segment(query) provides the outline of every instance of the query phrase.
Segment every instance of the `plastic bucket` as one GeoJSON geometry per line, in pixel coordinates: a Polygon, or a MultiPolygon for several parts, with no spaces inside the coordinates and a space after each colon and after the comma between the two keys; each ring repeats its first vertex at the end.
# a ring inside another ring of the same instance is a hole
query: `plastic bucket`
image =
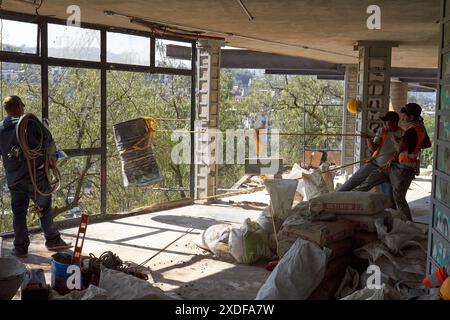
{"type": "Polygon", "coordinates": [[[67,253],[57,253],[52,255],[51,268],[51,287],[61,295],[64,295],[72,291],[67,288],[67,280],[70,275],[66,272],[70,264],[72,256],[67,253]]]}

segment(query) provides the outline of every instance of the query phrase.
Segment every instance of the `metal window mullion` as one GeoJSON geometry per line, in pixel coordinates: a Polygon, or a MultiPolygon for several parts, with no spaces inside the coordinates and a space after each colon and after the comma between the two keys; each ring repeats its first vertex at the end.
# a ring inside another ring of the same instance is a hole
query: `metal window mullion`
{"type": "Polygon", "coordinates": [[[101,29],[101,34],[101,103],[100,121],[101,129],[100,135],[101,149],[101,167],[100,178],[101,182],[100,195],[100,210],[101,214],[106,214],[107,206],[107,70],[106,65],[107,61],[107,38],[106,29],[101,29]]]}
{"type": "Polygon", "coordinates": [[[44,19],[40,25],[40,30],[41,34],[40,38],[41,42],[40,44],[41,52],[41,82],[42,118],[49,119],[49,100],[48,93],[49,89],[48,78],[48,24],[44,19]]]}
{"type": "Polygon", "coordinates": [[[190,122],[190,139],[191,143],[190,150],[190,197],[193,198],[195,197],[195,163],[194,165],[195,159],[195,136],[193,131],[195,130],[196,108],[196,69],[197,49],[196,42],[192,42],[192,46],[191,51],[192,49],[191,60],[191,99],[190,122]]]}

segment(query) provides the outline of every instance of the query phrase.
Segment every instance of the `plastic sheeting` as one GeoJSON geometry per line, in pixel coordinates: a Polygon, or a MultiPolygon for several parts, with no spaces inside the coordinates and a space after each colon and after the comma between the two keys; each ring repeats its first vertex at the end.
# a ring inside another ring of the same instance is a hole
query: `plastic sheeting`
{"type": "Polygon", "coordinates": [[[329,253],[327,249],[322,250],[317,244],[309,241],[298,239],[292,246],[279,262],[257,294],[256,300],[303,300],[308,298],[321,282],[324,277],[329,253]]]}

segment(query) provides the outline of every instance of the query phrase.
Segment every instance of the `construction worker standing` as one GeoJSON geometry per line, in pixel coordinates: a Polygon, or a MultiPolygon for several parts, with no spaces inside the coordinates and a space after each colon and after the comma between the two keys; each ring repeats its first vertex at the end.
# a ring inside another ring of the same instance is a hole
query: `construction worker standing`
{"type": "MultiPolygon", "coordinates": [[[[396,112],[390,111],[380,118],[383,122],[384,126],[377,131],[375,138],[370,137],[367,133],[362,133],[361,136],[366,139],[367,144],[372,154],[372,158],[359,168],[360,169],[353,174],[350,179],[343,184],[337,191],[339,192],[350,191],[357,187],[366,180],[367,177],[374,171],[385,166],[396,151],[392,139],[392,137],[400,138],[404,132],[399,126],[400,117],[396,112]]],[[[392,200],[390,201],[395,204],[392,195],[392,188],[389,181],[381,184],[381,191],[392,200]]]]}
{"type": "Polygon", "coordinates": [[[375,186],[390,180],[393,190],[393,197],[398,210],[400,210],[408,220],[412,220],[411,213],[406,198],[407,191],[416,175],[418,175],[420,170],[420,158],[421,150],[431,147],[431,142],[426,131],[421,114],[422,109],[417,103],[408,103],[405,107],[401,109],[402,118],[406,125],[406,130],[401,138],[396,137],[392,137],[398,156],[385,168],[372,172],[366,180],[358,187],[353,190],[358,191],[368,191],[375,186]]]}
{"type": "MultiPolygon", "coordinates": [[[[57,250],[70,248],[70,244],[64,241],[61,237],[53,221],[53,216],[51,204],[52,200],[51,195],[43,195],[36,192],[31,180],[30,171],[19,144],[16,132],[16,128],[20,118],[24,113],[25,106],[22,101],[18,96],[10,96],[5,98],[3,105],[6,111],[7,115],[4,120],[0,123],[0,153],[5,171],[8,186],[11,196],[11,206],[13,214],[14,242],[14,247],[12,254],[19,257],[23,257],[27,255],[30,242],[29,238],[26,218],[30,199],[34,202],[39,211],[40,224],[46,239],[45,245],[50,250],[57,250]]],[[[30,148],[35,148],[42,144],[48,145],[54,143],[50,132],[42,125],[38,126],[36,123],[30,122],[27,128],[26,132],[30,148]]],[[[43,169],[45,160],[45,156],[41,156],[34,160],[34,168],[32,168],[35,175],[37,187],[41,190],[49,190],[50,186],[48,178],[43,169]]]]}

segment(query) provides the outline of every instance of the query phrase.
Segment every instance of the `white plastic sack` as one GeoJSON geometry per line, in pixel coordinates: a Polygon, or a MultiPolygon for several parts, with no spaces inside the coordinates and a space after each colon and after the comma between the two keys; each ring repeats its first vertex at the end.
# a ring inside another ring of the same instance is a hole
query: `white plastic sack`
{"type": "Polygon", "coordinates": [[[271,253],[268,241],[268,234],[263,230],[261,228],[257,222],[253,222],[247,218],[244,222],[243,228],[232,228],[230,233],[229,244],[229,249],[230,253],[237,262],[240,263],[250,264],[262,258],[271,258],[271,253]]]}
{"type": "Polygon", "coordinates": [[[349,266],[348,266],[346,270],[345,275],[335,295],[335,298],[339,300],[340,299],[349,295],[355,292],[357,289],[359,285],[360,277],[359,279],[359,274],[356,270],[349,266]]]}
{"type": "Polygon", "coordinates": [[[426,250],[419,244],[409,246],[408,248],[404,247],[401,255],[394,255],[381,241],[377,241],[368,244],[354,251],[355,255],[363,259],[368,259],[370,264],[376,265],[380,267],[381,271],[396,281],[422,281],[426,272],[426,250]]]}
{"type": "Polygon", "coordinates": [[[54,290],[52,290],[50,299],[53,300],[106,300],[108,295],[107,291],[94,285],[90,285],[87,289],[79,291],[75,290],[65,295],[61,295],[54,290]]]}
{"type": "Polygon", "coordinates": [[[196,245],[203,249],[211,251],[212,253],[220,258],[224,258],[226,259],[230,258],[229,249],[228,245],[231,225],[227,224],[219,224],[208,227],[205,231],[200,234],[194,242],[196,245]]]}
{"type": "Polygon", "coordinates": [[[394,289],[387,286],[385,286],[379,289],[371,289],[365,288],[355,292],[352,294],[341,299],[342,300],[402,300],[398,292],[394,289]]]}
{"type": "Polygon", "coordinates": [[[350,215],[348,214],[372,215],[376,214],[390,207],[390,201],[383,193],[350,191],[352,192],[335,192],[329,193],[316,197],[309,201],[310,205],[310,214],[315,215],[324,212],[350,215]]]}
{"type": "Polygon", "coordinates": [[[427,235],[423,231],[423,230],[416,226],[413,222],[409,221],[405,222],[400,219],[394,218],[392,221],[392,229],[388,232],[388,227],[381,221],[376,220],[375,225],[378,233],[378,237],[389,249],[393,253],[399,253],[403,248],[412,244],[416,244],[422,241],[427,240],[427,235]]]}
{"type": "Polygon", "coordinates": [[[265,179],[264,182],[270,196],[270,203],[271,211],[272,215],[276,218],[284,219],[290,214],[290,210],[292,207],[293,202],[296,189],[297,188],[298,180],[282,179],[265,179]]]}
{"type": "Polygon", "coordinates": [[[305,170],[303,173],[303,179],[305,186],[305,200],[310,200],[322,195],[328,193],[329,191],[326,181],[324,179],[322,174],[320,170],[316,170],[309,172],[305,170]]]}
{"type": "Polygon", "coordinates": [[[321,282],[324,276],[329,253],[327,249],[322,250],[318,245],[309,241],[298,239],[292,246],[279,262],[259,291],[255,300],[306,300],[321,282]]]}
{"type": "Polygon", "coordinates": [[[334,179],[335,175],[334,171],[329,171],[330,169],[330,165],[327,163],[322,163],[319,168],[322,172],[322,176],[324,180],[327,187],[327,191],[330,192],[334,192],[335,190],[334,183],[334,179]]]}
{"type": "Polygon", "coordinates": [[[101,265],[101,272],[100,276],[99,287],[107,292],[107,300],[167,300],[171,299],[160,289],[152,286],[149,282],[125,273],[111,269],[106,268],[101,265]]]}

